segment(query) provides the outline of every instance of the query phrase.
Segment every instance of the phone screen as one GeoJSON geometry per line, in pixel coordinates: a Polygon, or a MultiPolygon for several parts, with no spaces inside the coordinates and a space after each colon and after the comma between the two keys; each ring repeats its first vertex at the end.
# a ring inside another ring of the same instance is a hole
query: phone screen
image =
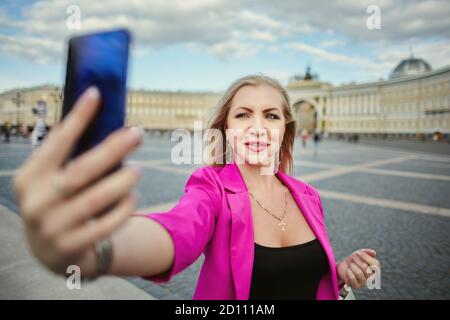
{"type": "Polygon", "coordinates": [[[130,34],[126,29],[97,33],[74,37],[69,40],[67,66],[62,113],[62,119],[68,114],[81,94],[90,86],[96,86],[101,94],[101,105],[96,115],[77,143],[67,161],[74,158],[98,144],[114,131],[124,126],[125,120],[126,86],[127,68],[129,52],[130,34]]]}

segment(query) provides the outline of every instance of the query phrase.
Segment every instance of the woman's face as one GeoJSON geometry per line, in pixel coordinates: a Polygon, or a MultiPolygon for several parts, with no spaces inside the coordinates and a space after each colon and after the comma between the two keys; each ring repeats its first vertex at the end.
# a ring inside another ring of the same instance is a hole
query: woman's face
{"type": "Polygon", "coordinates": [[[231,102],[231,106],[227,117],[226,128],[226,132],[227,138],[231,145],[233,150],[234,160],[239,164],[248,164],[260,166],[267,166],[273,163],[274,157],[279,151],[285,132],[285,118],[283,112],[283,99],[281,93],[269,85],[246,85],[237,92],[231,102]]]}

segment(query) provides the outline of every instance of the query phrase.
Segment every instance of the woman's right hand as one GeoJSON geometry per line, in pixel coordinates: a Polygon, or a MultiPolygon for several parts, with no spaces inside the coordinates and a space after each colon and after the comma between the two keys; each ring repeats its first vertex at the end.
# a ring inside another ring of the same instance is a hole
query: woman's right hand
{"type": "Polygon", "coordinates": [[[132,190],[139,180],[140,172],[137,168],[125,167],[102,178],[100,178],[121,161],[140,144],[141,136],[137,128],[122,128],[109,135],[105,141],[64,165],[74,146],[94,116],[99,106],[100,96],[98,89],[90,88],[79,98],[71,112],[61,122],[54,125],[41,147],[28,158],[18,171],[13,180],[13,185],[19,209],[24,222],[27,239],[32,252],[49,269],[60,274],[66,274],[67,267],[74,264],[80,266],[83,276],[91,276],[95,271],[95,256],[93,248],[96,241],[108,236],[125,222],[130,215],[135,211],[137,200],[132,190]],[[105,214],[94,220],[96,214],[110,208],[105,214]]]}

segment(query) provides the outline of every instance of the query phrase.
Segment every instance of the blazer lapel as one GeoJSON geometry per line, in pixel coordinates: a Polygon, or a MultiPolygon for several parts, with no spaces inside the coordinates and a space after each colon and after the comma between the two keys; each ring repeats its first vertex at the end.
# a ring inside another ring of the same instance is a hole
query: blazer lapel
{"type": "Polygon", "coordinates": [[[250,292],[251,278],[253,266],[254,254],[254,238],[253,221],[251,213],[251,206],[248,191],[237,166],[234,162],[227,165],[222,169],[220,174],[226,193],[227,201],[229,205],[231,213],[231,241],[230,245],[231,249],[231,268],[237,300],[247,300],[250,292]]]}
{"type": "Polygon", "coordinates": [[[242,193],[236,194],[231,193],[227,194],[231,212],[231,265],[237,300],[247,300],[250,293],[251,277],[253,268],[254,254],[254,241],[253,224],[247,191],[242,193]]]}

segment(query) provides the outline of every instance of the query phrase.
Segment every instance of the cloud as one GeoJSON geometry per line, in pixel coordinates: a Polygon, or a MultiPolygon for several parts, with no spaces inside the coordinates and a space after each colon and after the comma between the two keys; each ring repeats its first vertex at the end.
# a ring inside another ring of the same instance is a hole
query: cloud
{"type": "Polygon", "coordinates": [[[376,62],[369,58],[362,57],[358,56],[352,56],[341,54],[334,53],[321,48],[316,47],[303,43],[297,42],[295,43],[291,43],[284,45],[285,48],[304,53],[309,54],[319,62],[324,61],[345,65],[355,68],[363,69],[368,77],[373,78],[377,78],[383,75],[387,67],[385,62],[376,62]]]}
{"type": "MultiPolygon", "coordinates": [[[[260,42],[270,43],[291,35],[308,32],[312,29],[307,26],[293,29],[286,20],[271,18],[269,13],[262,12],[246,7],[246,1],[204,0],[183,1],[179,0],[111,0],[106,3],[89,0],[44,0],[22,7],[22,20],[14,24],[4,11],[0,11],[0,23],[16,29],[14,35],[16,42],[13,51],[10,46],[2,45],[2,50],[27,59],[52,60],[53,57],[40,58],[38,53],[31,54],[27,52],[28,48],[25,44],[33,37],[43,42],[47,40],[64,43],[66,39],[75,34],[118,27],[126,27],[132,30],[139,48],[145,47],[158,48],[173,45],[195,43],[206,52],[221,59],[250,57],[243,51],[249,48],[251,53],[257,54],[260,42]],[[78,6],[81,14],[81,30],[69,30],[65,24],[69,16],[67,8],[73,5],[78,6]],[[25,43],[21,48],[20,42],[25,43]]],[[[47,50],[41,50],[40,54],[46,54],[47,50]]],[[[62,50],[63,46],[58,46],[57,50],[62,50]]]]}
{"type": "Polygon", "coordinates": [[[0,51],[14,55],[20,56],[40,64],[46,64],[62,58],[59,53],[62,51],[62,43],[48,39],[29,37],[23,37],[17,38],[13,36],[3,35],[0,34],[0,44],[1,42],[0,51]]]}
{"type": "MultiPolygon", "coordinates": [[[[441,41],[427,42],[421,42],[413,43],[412,54],[416,57],[426,57],[427,62],[429,62],[433,68],[449,65],[450,61],[450,43],[442,40],[441,41]]],[[[394,46],[388,46],[377,52],[377,61],[391,67],[392,68],[403,59],[407,58],[405,53],[409,52],[410,48],[407,43],[402,45],[394,46]]]]}
{"type": "MultiPolygon", "coordinates": [[[[364,73],[363,78],[375,80],[381,78],[385,78],[389,76],[389,72],[403,59],[408,58],[407,54],[411,49],[408,44],[396,45],[386,45],[381,48],[374,48],[370,56],[366,57],[352,55],[338,54],[325,49],[316,47],[300,42],[294,42],[283,45],[288,49],[311,55],[317,62],[324,61],[330,62],[350,67],[354,70],[358,70],[360,73],[364,73]]],[[[413,48],[413,54],[417,57],[426,57],[426,59],[434,68],[444,66],[449,64],[450,50],[450,43],[446,41],[442,40],[435,42],[417,42],[413,48]]]]}
{"type": "Polygon", "coordinates": [[[0,26],[9,32],[0,31],[0,51],[40,63],[60,63],[66,39],[74,34],[123,26],[131,29],[135,37],[135,48],[139,54],[174,45],[183,45],[192,50],[200,50],[221,60],[248,59],[258,54],[264,47],[270,52],[280,51],[284,48],[308,53],[319,59],[346,65],[350,64],[375,70],[388,65],[384,57],[405,55],[413,44],[418,57],[421,53],[435,65],[445,64],[444,55],[448,51],[435,49],[442,46],[446,49],[450,41],[450,1],[442,0],[363,0],[359,1],[341,0],[321,2],[314,0],[285,0],[281,1],[265,0],[190,0],[111,0],[104,2],[89,0],[43,0],[30,5],[23,6],[18,19],[10,16],[12,4],[0,6],[0,26]],[[381,11],[381,30],[369,30],[366,26],[367,15],[366,8],[370,5],[378,5],[381,11]],[[69,5],[78,5],[81,11],[81,30],[69,30],[66,26],[68,15],[66,10],[69,5]],[[360,52],[368,52],[364,57],[353,54],[342,54],[338,49],[358,48],[360,52]],[[316,35],[319,40],[317,44],[308,42],[305,38],[314,39],[316,35]]]}
{"type": "Polygon", "coordinates": [[[260,41],[267,42],[273,42],[277,40],[276,36],[273,34],[269,32],[260,31],[258,30],[254,30],[249,33],[249,38],[260,41]]]}
{"type": "Polygon", "coordinates": [[[316,47],[303,43],[298,42],[296,43],[290,43],[285,45],[286,48],[289,48],[297,51],[306,53],[310,54],[316,58],[332,62],[342,63],[349,64],[366,65],[372,64],[370,60],[363,58],[359,58],[357,57],[338,54],[316,47]]]}
{"type": "Polygon", "coordinates": [[[346,42],[342,40],[333,39],[331,40],[326,40],[319,43],[319,46],[323,48],[339,47],[345,45],[346,43],[346,42]]]}
{"type": "Polygon", "coordinates": [[[413,39],[427,39],[429,36],[450,39],[450,1],[444,0],[362,0],[358,1],[348,0],[340,0],[321,2],[314,0],[298,0],[269,1],[251,0],[253,6],[271,14],[271,19],[287,21],[293,26],[300,26],[309,25],[316,30],[329,31],[334,35],[347,38],[356,42],[369,43],[375,41],[391,42],[391,43],[413,39]],[[371,15],[365,12],[369,5],[377,5],[380,9],[382,30],[368,30],[366,24],[366,20],[371,15]]]}
{"type": "Polygon", "coordinates": [[[260,51],[262,47],[261,45],[244,43],[244,42],[232,40],[225,41],[219,42],[209,45],[205,45],[200,43],[194,42],[190,42],[186,44],[186,48],[193,53],[206,53],[224,62],[228,61],[232,59],[241,59],[245,58],[250,57],[256,54],[260,51]]]}

